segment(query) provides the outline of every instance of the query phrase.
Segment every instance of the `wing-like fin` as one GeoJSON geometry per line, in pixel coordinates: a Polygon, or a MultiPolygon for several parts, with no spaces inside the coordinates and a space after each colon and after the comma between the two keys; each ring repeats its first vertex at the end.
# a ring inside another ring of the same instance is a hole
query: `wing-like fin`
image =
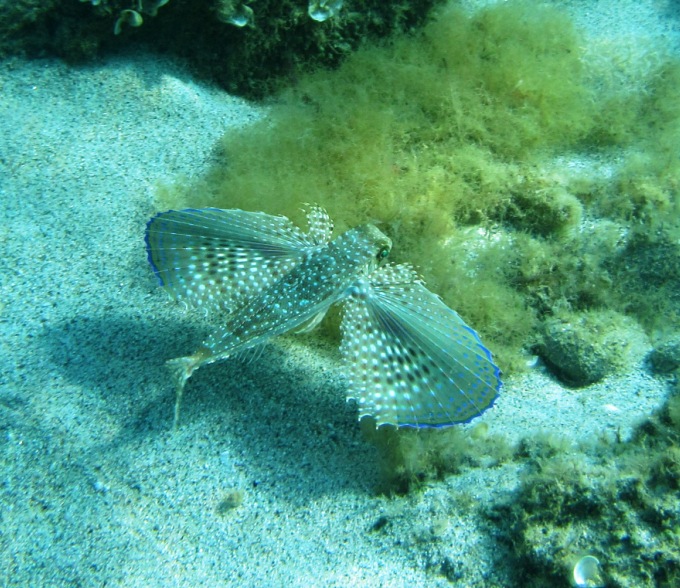
{"type": "Polygon", "coordinates": [[[501,385],[500,372],[476,333],[452,310],[426,288],[409,265],[385,265],[356,284],[346,301],[342,325],[343,337],[341,349],[349,373],[350,387],[349,397],[357,400],[361,416],[373,416],[377,425],[388,424],[411,427],[440,427],[468,421],[486,410],[496,398],[501,385]]]}
{"type": "Polygon", "coordinates": [[[210,208],[170,211],[158,214],[148,222],[145,237],[148,258],[161,283],[173,297],[196,307],[208,309],[232,310],[273,283],[296,266],[306,253],[317,246],[316,237],[304,233],[285,217],[256,212],[210,208]]]}

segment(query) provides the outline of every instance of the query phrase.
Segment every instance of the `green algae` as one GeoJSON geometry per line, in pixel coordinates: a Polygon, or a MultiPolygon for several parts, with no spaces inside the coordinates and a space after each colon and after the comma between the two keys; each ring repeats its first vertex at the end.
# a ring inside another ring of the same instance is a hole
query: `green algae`
{"type": "Polygon", "coordinates": [[[380,483],[376,490],[387,495],[402,495],[426,485],[447,475],[456,474],[466,469],[478,467],[493,467],[512,460],[514,456],[514,450],[503,436],[490,434],[487,425],[482,423],[464,432],[459,426],[443,429],[397,429],[392,427],[376,429],[374,423],[369,420],[362,420],[361,425],[365,439],[376,446],[380,456],[381,474],[380,483]]]}
{"type": "Polygon", "coordinates": [[[484,337],[506,374],[525,365],[524,351],[541,343],[541,323],[559,310],[580,311],[610,309],[631,314],[652,332],[659,327],[659,307],[664,328],[677,328],[680,303],[673,293],[672,272],[652,294],[634,277],[638,267],[651,257],[670,255],[665,263],[677,265],[677,250],[658,247],[677,238],[678,200],[680,122],[678,65],[666,60],[650,67],[638,87],[612,91],[594,86],[583,49],[585,41],[560,10],[524,2],[506,2],[468,14],[452,5],[437,11],[423,29],[378,45],[367,45],[348,58],[338,70],[303,76],[272,105],[269,118],[223,138],[223,158],[204,179],[163,195],[164,205],[216,206],[285,214],[300,223],[302,202],[313,202],[325,206],[341,231],[365,221],[375,223],[394,240],[393,260],[413,262],[433,289],[484,337]],[[591,173],[587,160],[602,161],[609,173],[591,173]],[[567,163],[586,160],[580,169],[567,163]]]}
{"type": "MultiPolygon", "coordinates": [[[[393,259],[415,263],[430,287],[481,333],[506,373],[524,368],[526,349],[539,350],[545,328],[556,317],[607,316],[612,312],[631,315],[654,336],[670,335],[680,327],[679,269],[680,65],[664,58],[641,74],[639,85],[623,88],[596,87],[583,50],[584,41],[558,10],[521,2],[507,2],[469,15],[453,7],[438,12],[424,29],[377,46],[365,46],[336,71],[304,76],[273,105],[268,120],[224,137],[222,159],[205,179],[164,195],[164,205],[236,207],[287,215],[300,223],[301,202],[314,202],[326,207],[341,231],[362,222],[375,222],[394,240],[393,259]]],[[[678,440],[680,405],[677,395],[627,443],[596,442],[589,448],[576,448],[557,438],[530,438],[514,449],[501,437],[459,430],[399,431],[364,426],[367,438],[378,448],[383,470],[382,493],[401,494],[467,469],[521,461],[527,469],[519,487],[504,503],[481,507],[515,559],[517,581],[523,585],[565,584],[574,561],[588,553],[599,559],[608,586],[671,585],[678,582],[678,440]]],[[[608,339],[595,337],[594,346],[606,345],[608,339]]],[[[374,531],[388,524],[380,518],[374,531]]]]}
{"type": "Polygon", "coordinates": [[[641,425],[630,442],[608,444],[600,441],[588,449],[553,450],[534,441],[527,455],[527,469],[518,489],[503,502],[481,509],[497,526],[497,531],[516,557],[515,581],[525,586],[544,586],[552,583],[563,584],[573,566],[573,561],[585,553],[595,556],[601,563],[606,585],[615,588],[641,588],[677,585],[680,580],[680,560],[678,515],[680,511],[680,397],[677,390],[665,406],[641,425]]]}

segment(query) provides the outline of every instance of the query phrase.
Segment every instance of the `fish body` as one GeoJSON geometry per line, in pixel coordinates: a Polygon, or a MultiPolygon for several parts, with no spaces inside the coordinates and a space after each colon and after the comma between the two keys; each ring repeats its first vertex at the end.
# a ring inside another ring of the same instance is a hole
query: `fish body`
{"type": "Polygon", "coordinates": [[[193,306],[227,314],[223,326],[208,337],[193,355],[168,361],[176,379],[175,425],[178,421],[181,398],[186,381],[198,367],[259,347],[279,334],[313,328],[333,304],[344,304],[342,352],[350,385],[349,397],[357,399],[361,416],[372,416],[378,425],[389,424],[400,426],[445,426],[469,420],[491,406],[501,386],[499,370],[474,331],[425,286],[410,265],[380,264],[390,251],[392,243],[376,226],[368,224],[353,228],[331,241],[332,223],[323,208],[311,207],[308,212],[309,229],[305,234],[285,217],[236,210],[194,209],[164,212],[152,218],[147,225],[146,244],[149,260],[162,285],[175,298],[193,306]]]}
{"type": "Polygon", "coordinates": [[[240,307],[230,316],[225,327],[213,334],[205,344],[210,349],[212,357],[216,360],[264,343],[271,338],[298,328],[310,321],[322,318],[330,306],[342,299],[351,285],[369,268],[377,264],[377,258],[391,247],[391,241],[372,225],[366,225],[348,231],[324,247],[310,251],[295,268],[240,307]]]}

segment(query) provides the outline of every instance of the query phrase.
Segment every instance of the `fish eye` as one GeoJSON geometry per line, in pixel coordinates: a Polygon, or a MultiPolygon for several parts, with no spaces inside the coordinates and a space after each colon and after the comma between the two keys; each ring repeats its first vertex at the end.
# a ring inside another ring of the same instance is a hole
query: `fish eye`
{"type": "Polygon", "coordinates": [[[383,247],[376,256],[378,261],[380,261],[384,259],[388,256],[389,252],[389,248],[385,247],[383,247]]]}

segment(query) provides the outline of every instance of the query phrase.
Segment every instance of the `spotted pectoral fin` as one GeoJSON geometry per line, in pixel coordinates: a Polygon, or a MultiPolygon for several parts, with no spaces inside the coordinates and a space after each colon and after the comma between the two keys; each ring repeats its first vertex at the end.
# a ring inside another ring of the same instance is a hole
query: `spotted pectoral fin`
{"type": "Polygon", "coordinates": [[[315,238],[299,230],[287,217],[270,215],[263,213],[207,208],[169,211],[156,215],[147,224],[145,239],[148,258],[161,284],[173,297],[196,307],[211,309],[231,310],[273,283],[296,266],[305,254],[317,246],[315,238]]]}
{"type": "Polygon", "coordinates": [[[409,265],[386,265],[356,284],[346,302],[342,325],[343,337],[341,349],[348,373],[350,386],[349,396],[359,403],[359,416],[373,416],[378,425],[387,424],[416,427],[439,427],[467,421],[480,414],[492,404],[501,386],[500,372],[476,333],[452,310],[426,288],[409,265]]]}

